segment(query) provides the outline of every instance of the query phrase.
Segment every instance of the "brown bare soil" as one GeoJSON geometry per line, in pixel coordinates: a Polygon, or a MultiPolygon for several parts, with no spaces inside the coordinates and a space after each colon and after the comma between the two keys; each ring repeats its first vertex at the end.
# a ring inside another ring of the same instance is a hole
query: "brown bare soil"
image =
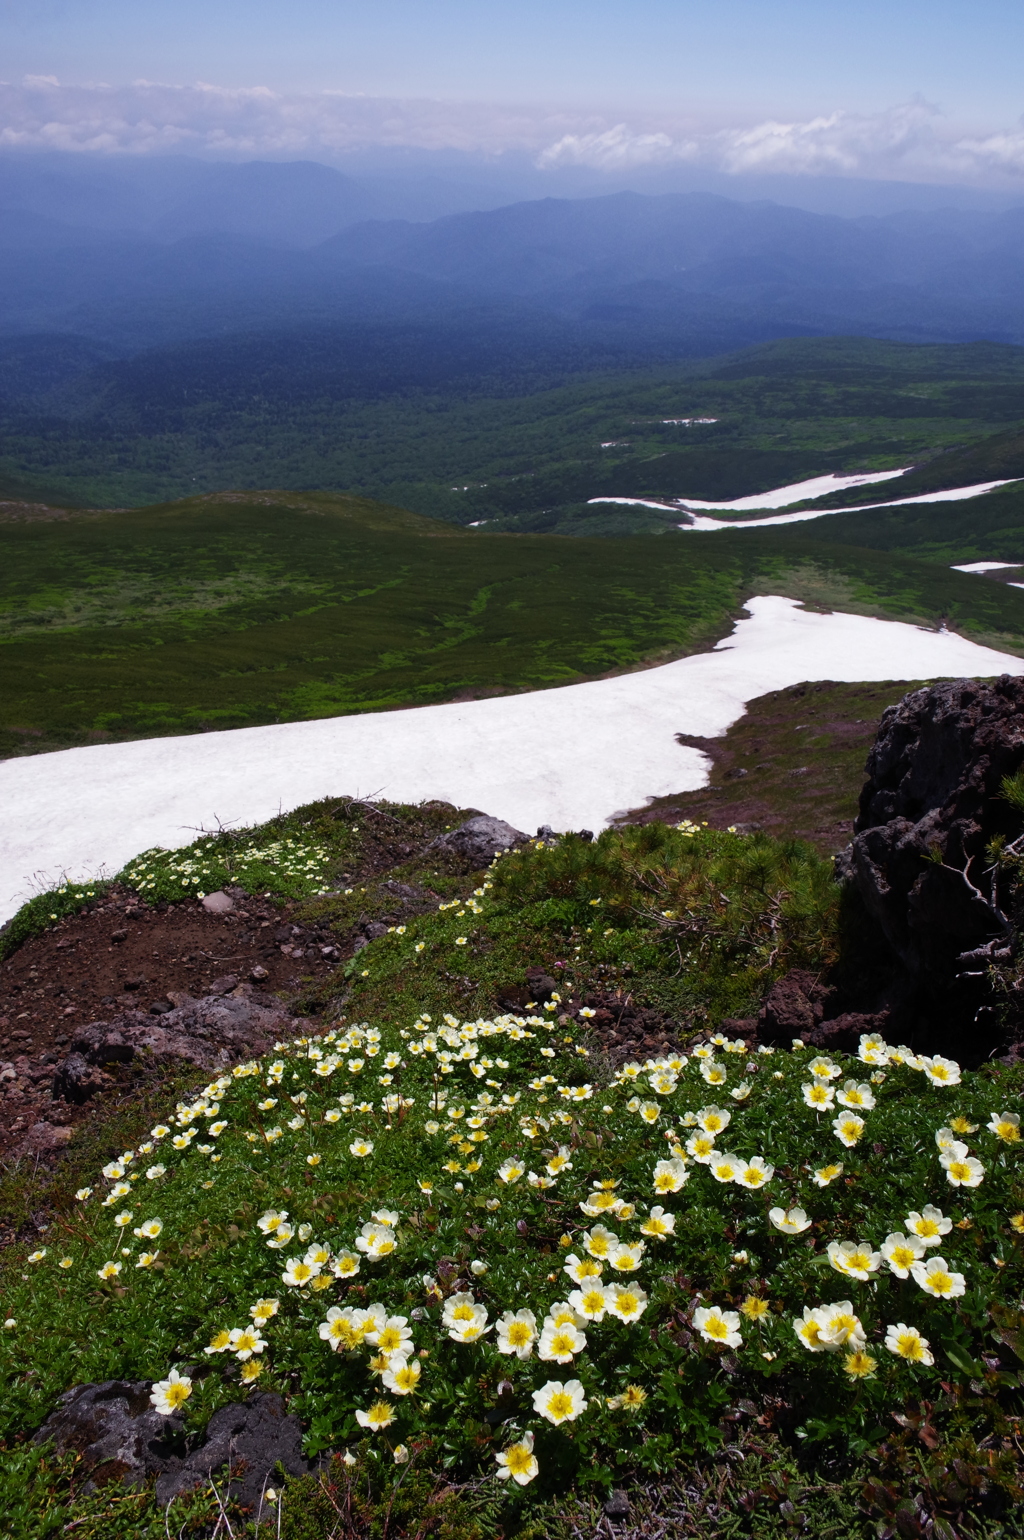
{"type": "Polygon", "coordinates": [[[802,684],[754,699],[741,719],[721,738],[701,738],[679,735],[679,742],[702,750],[712,761],[710,784],[704,788],[650,801],[648,806],[622,814],[617,823],[678,822],[686,818],[718,828],[738,827],[744,832],[762,829],[773,836],[802,838],[830,855],[848,844],[865,775],[864,768],[883,711],[916,687],[913,683],[846,684],[826,681],[802,684]]]}
{"type": "MultiPolygon", "coordinates": [[[[126,890],[114,890],[105,904],[68,919],[27,942],[0,967],[0,1074],[9,1076],[0,1082],[0,1154],[21,1145],[28,1130],[43,1122],[55,1128],[67,1127],[89,1115],[90,1103],[77,1108],[52,1098],[50,1089],[55,1069],[79,1027],[94,1021],[107,1021],[125,1011],[147,1011],[158,1017],[172,1008],[171,995],[204,996],[242,990],[269,1006],[284,1006],[296,993],[322,980],[352,948],[331,932],[292,923],[293,906],[239,897],[234,911],[224,915],[209,914],[196,899],[150,909],[126,890]]],[[[50,1137],[43,1132],[34,1141],[44,1151],[50,1137]]]]}

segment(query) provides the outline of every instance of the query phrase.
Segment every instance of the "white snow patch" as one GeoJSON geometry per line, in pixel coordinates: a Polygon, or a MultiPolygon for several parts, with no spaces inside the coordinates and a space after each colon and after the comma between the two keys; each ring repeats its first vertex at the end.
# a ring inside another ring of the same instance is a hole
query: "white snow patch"
{"type": "Polygon", "coordinates": [[[984,573],[989,571],[1011,569],[1023,565],[1024,563],[1012,563],[993,561],[980,561],[966,564],[953,565],[951,569],[970,574],[984,573]]]}
{"type": "Polygon", "coordinates": [[[956,635],[841,613],[815,615],[785,597],[752,598],[732,635],[709,652],[617,678],[486,700],[76,749],[0,762],[0,843],[6,853],[0,891],[0,920],[8,918],[43,880],[50,882],[65,872],[75,881],[114,871],[147,847],[187,845],[202,825],[257,823],[291,807],[329,795],[378,795],[402,802],[437,797],[485,810],[529,831],[546,822],[557,828],[601,827],[618,811],[707,783],[707,756],[676,741],[676,733],[710,737],[724,733],[755,696],[809,679],[849,681],[1024,674],[1024,660],[985,648],[956,635]]]}
{"type": "Polygon", "coordinates": [[[891,480],[906,474],[910,467],[895,470],[856,474],[845,476],[829,474],[808,479],[764,493],[724,502],[710,502],[687,498],[674,499],[684,508],[735,512],[786,507],[801,501],[820,498],[849,488],[891,480]]]}
{"type": "MultiPolygon", "coordinates": [[[[774,527],[826,517],[831,515],[910,505],[960,501],[983,495],[997,488],[1015,483],[1019,478],[981,483],[974,485],[867,505],[821,510],[812,509],[760,519],[748,519],[740,521],[726,521],[696,514],[689,523],[676,526],[682,531],[697,531],[701,532],[774,527]]],[[[675,505],[687,509],[705,505],[661,502],[636,498],[608,497],[591,499],[591,503],[616,503],[659,508],[663,511],[671,511],[675,505]]],[[[755,506],[772,506],[761,500],[755,506]]]]}

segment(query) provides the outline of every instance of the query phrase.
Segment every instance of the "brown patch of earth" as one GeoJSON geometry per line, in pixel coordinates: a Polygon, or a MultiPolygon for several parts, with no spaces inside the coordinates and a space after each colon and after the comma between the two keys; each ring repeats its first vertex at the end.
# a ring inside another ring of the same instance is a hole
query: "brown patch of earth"
{"type": "Polygon", "coordinates": [[[796,837],[807,841],[831,855],[848,845],[865,775],[865,765],[883,710],[920,686],[914,683],[841,683],[827,681],[799,684],[752,700],[742,718],[720,738],[701,738],[678,734],[679,743],[700,749],[713,760],[708,787],[650,801],[649,806],[624,813],[615,820],[618,825],[659,821],[675,823],[687,818],[717,828],[738,827],[742,833],[762,830],[776,837],[796,837]]]}
{"type": "MultiPolygon", "coordinates": [[[[128,889],[113,889],[102,905],[60,922],[50,930],[25,942],[0,968],[0,1154],[22,1144],[28,1130],[41,1122],[65,1128],[89,1115],[88,1104],[79,1107],[51,1097],[54,1072],[83,1025],[129,1012],[152,1016],[156,1024],[178,1003],[171,996],[205,997],[244,993],[258,1004],[280,1010],[295,992],[316,986],[353,948],[327,929],[293,922],[294,904],[277,905],[239,895],[228,914],[209,913],[197,899],[150,907],[140,903],[128,889]]],[[[45,1134],[35,1141],[45,1148],[45,1134]]]]}

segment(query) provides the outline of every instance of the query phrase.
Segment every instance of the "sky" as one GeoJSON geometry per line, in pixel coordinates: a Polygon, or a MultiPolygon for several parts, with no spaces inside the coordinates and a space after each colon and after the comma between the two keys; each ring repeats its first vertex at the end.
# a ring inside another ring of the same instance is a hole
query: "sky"
{"type": "Polygon", "coordinates": [[[338,155],[357,145],[402,144],[493,153],[524,149],[543,164],[690,161],[729,171],[755,169],[1001,183],[1024,177],[1024,7],[1019,0],[626,0],[0,0],[0,145],[134,152],[175,149],[205,154],[338,155]]]}

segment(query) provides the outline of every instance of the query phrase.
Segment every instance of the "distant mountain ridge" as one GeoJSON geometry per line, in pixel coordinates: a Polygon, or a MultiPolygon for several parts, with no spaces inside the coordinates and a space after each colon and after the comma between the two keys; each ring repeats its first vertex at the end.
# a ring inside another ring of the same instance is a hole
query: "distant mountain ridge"
{"type": "MultiPolygon", "coordinates": [[[[327,167],[254,165],[211,169],[209,181],[152,200],[150,223],[126,233],[115,228],[124,192],[100,200],[99,223],[74,242],[61,237],[56,193],[0,220],[0,333],[71,331],[127,352],[235,331],[313,325],[353,319],[467,318],[488,306],[529,306],[538,326],[559,319],[582,329],[589,341],[638,360],[708,355],[787,335],[865,335],[921,342],[1024,341],[1024,211],[921,210],[876,217],[840,218],[773,203],[742,203],[708,193],[651,195],[623,192],[595,198],[534,200],[483,211],[454,213],[428,222],[367,218],[366,190],[327,167]],[[303,250],[268,241],[293,207],[303,250]],[[313,236],[344,216],[347,227],[310,245],[313,236]],[[216,217],[226,228],[212,234],[206,226],[216,217]],[[168,242],[170,228],[187,232],[168,242]]],[[[0,157],[0,215],[15,193],[7,164],[0,157]]]]}

